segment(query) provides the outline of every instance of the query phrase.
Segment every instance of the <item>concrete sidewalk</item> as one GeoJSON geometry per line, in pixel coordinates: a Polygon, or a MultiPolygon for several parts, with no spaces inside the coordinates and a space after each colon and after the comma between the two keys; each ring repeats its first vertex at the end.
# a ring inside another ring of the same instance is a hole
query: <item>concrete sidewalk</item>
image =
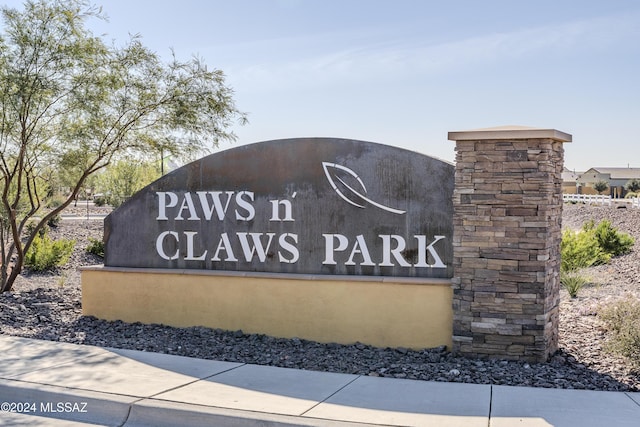
{"type": "Polygon", "coordinates": [[[601,392],[430,382],[317,372],[205,360],[136,351],[111,349],[27,339],[0,335],[0,410],[0,425],[59,426],[101,425],[112,426],[351,426],[381,425],[398,426],[581,426],[640,426],[640,393],[601,392]]]}

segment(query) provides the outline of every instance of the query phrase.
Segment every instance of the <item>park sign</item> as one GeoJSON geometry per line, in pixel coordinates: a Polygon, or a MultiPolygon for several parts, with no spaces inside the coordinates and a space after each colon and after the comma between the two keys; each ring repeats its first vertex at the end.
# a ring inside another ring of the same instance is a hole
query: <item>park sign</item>
{"type": "Polygon", "coordinates": [[[363,141],[328,138],[301,138],[262,142],[221,151],[188,164],[168,174],[141,190],[105,219],[105,267],[219,270],[223,271],[338,275],[452,278],[452,256],[454,167],[449,163],[404,149],[363,141]]]}
{"type": "Polygon", "coordinates": [[[563,143],[571,141],[571,135],[556,130],[511,126],[448,133],[456,143],[456,165],[395,147],[346,139],[310,138],[269,141],[223,151],[190,163],[148,185],[105,219],[105,265],[82,269],[82,314],[103,319],[181,327],[200,326],[247,333],[346,344],[357,342],[382,347],[421,349],[445,345],[457,354],[483,358],[499,357],[530,362],[545,362],[557,348],[562,195],[563,143]]]}

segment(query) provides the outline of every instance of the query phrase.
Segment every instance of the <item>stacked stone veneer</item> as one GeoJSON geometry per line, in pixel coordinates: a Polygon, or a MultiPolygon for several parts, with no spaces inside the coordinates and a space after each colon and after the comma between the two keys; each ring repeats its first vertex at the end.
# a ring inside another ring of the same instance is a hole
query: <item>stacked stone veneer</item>
{"type": "Polygon", "coordinates": [[[571,136],[555,130],[511,127],[449,133],[449,139],[456,141],[456,170],[453,200],[454,207],[453,352],[474,357],[497,357],[530,361],[544,361],[558,346],[560,244],[561,236],[563,143],[571,140],[571,136]]]}

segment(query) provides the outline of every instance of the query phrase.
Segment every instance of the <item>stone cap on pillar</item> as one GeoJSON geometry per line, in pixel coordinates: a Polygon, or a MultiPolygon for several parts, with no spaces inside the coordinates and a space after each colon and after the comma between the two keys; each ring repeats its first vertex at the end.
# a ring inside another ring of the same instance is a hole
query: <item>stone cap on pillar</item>
{"type": "Polygon", "coordinates": [[[463,131],[454,131],[448,133],[448,139],[453,141],[474,140],[502,140],[525,139],[551,139],[562,142],[572,142],[572,135],[553,129],[546,129],[522,126],[511,125],[497,127],[478,129],[463,131]]]}

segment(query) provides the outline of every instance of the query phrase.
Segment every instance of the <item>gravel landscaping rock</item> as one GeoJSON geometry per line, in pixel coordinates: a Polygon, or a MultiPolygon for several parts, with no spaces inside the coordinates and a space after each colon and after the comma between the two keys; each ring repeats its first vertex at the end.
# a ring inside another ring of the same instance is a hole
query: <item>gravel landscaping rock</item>
{"type": "MultiPolygon", "coordinates": [[[[554,388],[622,391],[640,391],[640,373],[633,370],[630,363],[622,357],[607,352],[602,348],[608,337],[596,315],[599,307],[628,295],[640,299],[640,250],[613,259],[610,264],[589,269],[590,284],[572,300],[563,289],[561,296],[560,317],[560,350],[546,363],[533,364],[501,360],[480,360],[454,356],[443,347],[420,350],[377,348],[359,343],[350,345],[322,344],[300,339],[281,339],[235,331],[224,331],[200,327],[176,328],[160,325],[128,324],[120,321],[112,322],[82,316],[79,266],[101,263],[101,259],[84,252],[91,238],[102,238],[102,221],[86,219],[86,207],[68,208],[66,214],[78,214],[78,219],[64,219],[58,228],[51,231],[52,238],[70,238],[76,240],[76,248],[68,265],[54,272],[39,274],[23,272],[11,293],[0,294],[0,333],[48,340],[156,352],[201,358],[303,369],[407,379],[554,388]]],[[[565,204],[563,226],[577,229],[586,221],[608,219],[622,231],[630,233],[640,242],[640,210],[565,204]]]]}

